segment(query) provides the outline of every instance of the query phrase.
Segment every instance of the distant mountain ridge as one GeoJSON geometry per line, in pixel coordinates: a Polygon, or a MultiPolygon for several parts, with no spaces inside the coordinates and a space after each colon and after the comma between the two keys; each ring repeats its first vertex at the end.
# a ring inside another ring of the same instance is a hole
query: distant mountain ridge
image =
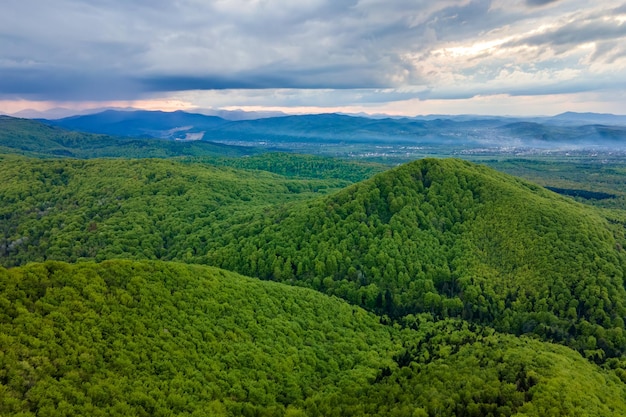
{"type": "Polygon", "coordinates": [[[82,158],[105,157],[140,157],[144,158],[151,157],[202,156],[234,156],[251,155],[259,152],[252,147],[241,147],[224,144],[218,144],[205,141],[175,141],[151,138],[134,138],[104,134],[88,133],[70,130],[57,126],[45,124],[36,120],[14,118],[9,116],[0,116],[0,152],[7,153],[15,153],[29,156],[42,157],[65,157],[82,158]]]}
{"type": "Polygon", "coordinates": [[[73,130],[77,130],[92,133],[97,133],[121,136],[166,138],[173,139],[187,139],[190,134],[201,133],[203,129],[212,128],[228,122],[224,119],[216,116],[209,116],[179,111],[172,112],[154,111],[125,111],[107,110],[100,113],[75,116],[47,122],[51,124],[73,130]]]}
{"type": "Polygon", "coordinates": [[[626,115],[618,115],[603,113],[594,113],[588,112],[584,113],[570,112],[565,112],[549,118],[550,121],[563,123],[590,124],[620,125],[626,125],[626,115]]]}
{"type": "Polygon", "coordinates": [[[577,146],[601,146],[626,147],[626,116],[571,112],[551,117],[530,118],[470,116],[425,116],[410,118],[373,118],[333,113],[324,114],[292,115],[233,121],[214,116],[184,112],[126,111],[107,110],[101,113],[44,121],[49,124],[73,130],[114,135],[182,140],[206,140],[227,143],[247,144],[261,143],[265,144],[306,143],[364,143],[470,147],[491,146],[518,146],[551,147],[557,144],[569,144],[577,146]]]}

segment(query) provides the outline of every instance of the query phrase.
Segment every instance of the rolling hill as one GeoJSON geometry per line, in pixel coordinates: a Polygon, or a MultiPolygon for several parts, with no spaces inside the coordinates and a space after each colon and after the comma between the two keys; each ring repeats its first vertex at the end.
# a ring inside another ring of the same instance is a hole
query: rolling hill
{"type": "Polygon", "coordinates": [[[189,158],[183,160],[75,159],[36,159],[13,155],[0,155],[0,263],[9,269],[0,268],[0,415],[88,415],[415,416],[543,416],[547,415],[620,416],[626,414],[626,346],[625,235],[621,223],[610,224],[602,211],[486,167],[454,159],[424,159],[380,173],[380,167],[307,156],[272,154],[241,159],[189,158]]]}
{"type": "Polygon", "coordinates": [[[5,416],[64,415],[108,416],[112,415],[267,416],[322,416],[337,415],[370,416],[546,415],[617,416],[626,413],[626,391],[620,379],[588,362],[569,349],[526,338],[515,338],[455,320],[437,323],[422,322],[415,330],[401,330],[380,324],[377,317],[347,303],[310,290],[254,280],[215,268],[160,262],[107,261],[100,264],[47,262],[7,270],[0,268],[0,413],[5,416]]]}
{"type": "Polygon", "coordinates": [[[626,294],[623,283],[626,255],[607,221],[595,211],[530,183],[465,161],[427,159],[408,164],[386,172],[327,197],[288,206],[257,219],[233,227],[234,239],[219,239],[209,243],[208,263],[251,276],[308,286],[343,298],[377,313],[396,317],[427,312],[435,317],[459,317],[481,323],[489,323],[498,329],[516,334],[533,333],[544,339],[570,344],[598,362],[625,353],[624,324],[626,294]]]}
{"type": "Polygon", "coordinates": [[[79,158],[112,157],[141,158],[157,157],[161,158],[179,156],[221,156],[219,157],[249,155],[259,152],[250,147],[242,147],[219,144],[203,141],[175,141],[150,138],[134,138],[114,136],[102,134],[93,134],[67,130],[59,127],[49,125],[33,120],[12,118],[7,116],[0,116],[0,153],[14,153],[36,157],[68,157],[79,158]]]}
{"type": "MultiPolygon", "coordinates": [[[[248,120],[228,121],[217,117],[183,112],[109,111],[45,122],[50,124],[80,131],[113,135],[178,139],[191,138],[231,144],[253,144],[267,146],[279,146],[283,149],[296,150],[308,144],[323,144],[334,145],[343,144],[377,146],[425,146],[438,148],[527,147],[549,148],[572,147],[607,147],[613,149],[623,149],[626,145],[626,130],[623,117],[610,115],[566,113],[558,116],[542,118],[518,118],[467,116],[463,117],[448,116],[405,118],[375,118],[335,114],[295,115],[248,120]]],[[[307,145],[307,152],[322,152],[326,150],[307,145]]]]}
{"type": "Polygon", "coordinates": [[[226,167],[216,167],[200,162],[187,162],[155,159],[151,160],[112,159],[78,160],[65,159],[41,160],[10,156],[0,157],[3,168],[0,175],[0,218],[0,264],[7,266],[49,259],[74,261],[86,258],[101,260],[118,257],[138,259],[173,259],[195,261],[204,258],[207,241],[230,232],[231,225],[246,221],[253,214],[272,209],[273,205],[299,199],[309,199],[347,186],[351,182],[340,179],[311,179],[287,178],[256,170],[237,170],[226,167]]]}

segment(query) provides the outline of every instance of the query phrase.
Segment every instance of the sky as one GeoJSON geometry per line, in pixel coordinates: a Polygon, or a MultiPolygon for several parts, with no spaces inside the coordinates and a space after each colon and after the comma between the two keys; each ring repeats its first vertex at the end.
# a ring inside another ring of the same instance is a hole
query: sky
{"type": "Polygon", "coordinates": [[[338,112],[407,115],[442,114],[549,115],[570,111],[626,114],[626,1],[604,0],[249,0],[2,0],[0,18],[0,113],[11,114],[25,109],[44,110],[62,107],[72,112],[95,108],[128,107],[159,110],[232,109],[281,111],[291,113],[338,112]]]}

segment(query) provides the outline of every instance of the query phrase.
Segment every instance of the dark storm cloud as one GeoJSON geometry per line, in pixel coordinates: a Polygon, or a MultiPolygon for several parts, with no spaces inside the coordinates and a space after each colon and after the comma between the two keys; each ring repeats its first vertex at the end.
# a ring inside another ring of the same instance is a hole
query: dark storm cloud
{"type": "Polygon", "coordinates": [[[147,91],[175,91],[217,89],[258,89],[281,88],[330,89],[348,89],[383,88],[387,85],[381,82],[378,72],[378,67],[365,64],[359,68],[349,65],[329,65],[321,66],[315,65],[305,68],[294,66],[289,63],[277,63],[260,68],[227,75],[183,76],[171,76],[167,75],[148,77],[137,80],[147,91]]]}
{"type": "MultiPolygon", "coordinates": [[[[0,97],[76,100],[132,99],[161,92],[195,90],[293,88],[318,89],[389,88],[427,85],[436,91],[429,73],[419,69],[420,62],[429,59],[429,53],[445,44],[476,39],[495,30],[511,27],[523,19],[539,19],[549,12],[557,18],[563,10],[575,10],[586,3],[581,0],[519,0],[516,7],[509,7],[507,2],[493,0],[300,0],[216,0],[210,1],[180,0],[176,2],[161,0],[4,0],[0,17],[0,97]]],[[[597,57],[616,60],[622,50],[616,46],[625,34],[626,25],[611,22],[605,25],[600,16],[573,22],[538,35],[518,37],[507,45],[567,46],[594,40],[603,43],[597,50],[597,57]]]]}
{"type": "Polygon", "coordinates": [[[549,31],[522,39],[509,45],[520,45],[522,44],[534,46],[551,45],[557,46],[568,45],[576,45],[591,42],[623,38],[626,34],[626,24],[620,23],[616,21],[609,21],[598,19],[597,20],[582,22],[572,22],[565,25],[549,31]]]}
{"type": "Polygon", "coordinates": [[[9,13],[0,16],[0,36],[12,40],[0,44],[0,73],[6,81],[0,81],[0,95],[15,95],[23,91],[24,95],[67,99],[73,94],[82,99],[89,95],[89,86],[93,86],[93,98],[118,95],[122,98],[146,92],[198,89],[254,88],[343,88],[391,86],[408,82],[415,78],[411,68],[399,56],[417,32],[408,27],[404,17],[424,8],[415,2],[376,3],[361,5],[355,0],[290,2],[263,2],[224,1],[220,2],[88,1],[61,0],[52,6],[49,2],[30,0],[9,0],[9,13]],[[29,10],[33,11],[26,22],[18,21],[29,10]],[[39,81],[38,73],[47,75],[39,81]]]}
{"type": "Polygon", "coordinates": [[[1,70],[0,85],[1,96],[8,99],[15,98],[21,98],[35,100],[46,100],[52,98],[56,100],[93,100],[95,96],[100,100],[130,100],[137,97],[142,92],[141,85],[125,77],[109,73],[85,73],[71,69],[15,69],[5,68],[1,70]]]}
{"type": "MultiPolygon", "coordinates": [[[[583,93],[595,91],[619,91],[626,88],[626,81],[603,77],[565,80],[562,81],[556,80],[549,83],[520,83],[516,85],[507,86],[505,95],[509,96],[538,96],[572,94],[583,93]]],[[[483,84],[474,86],[468,86],[468,88],[427,90],[413,95],[422,100],[458,100],[469,99],[479,96],[501,95],[503,92],[501,87],[495,87],[488,84],[483,84]]]]}
{"type": "Polygon", "coordinates": [[[558,2],[559,0],[526,0],[526,4],[530,6],[542,6],[558,2]]]}

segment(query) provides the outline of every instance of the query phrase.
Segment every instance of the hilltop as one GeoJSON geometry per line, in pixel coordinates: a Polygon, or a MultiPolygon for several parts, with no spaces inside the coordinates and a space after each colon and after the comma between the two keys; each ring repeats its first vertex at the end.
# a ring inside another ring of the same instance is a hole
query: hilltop
{"type": "Polygon", "coordinates": [[[19,154],[34,157],[62,157],[83,158],[106,157],[146,158],[155,157],[162,158],[180,156],[216,156],[220,157],[250,155],[258,152],[250,147],[242,147],[219,144],[203,141],[176,141],[150,138],[135,138],[88,133],[74,131],[32,120],[0,116],[0,152],[10,154],[19,154]]]}
{"type": "Polygon", "coordinates": [[[626,314],[624,231],[616,215],[609,224],[605,211],[581,204],[539,186],[483,166],[454,159],[423,159],[382,172],[379,165],[350,163],[316,157],[273,154],[240,159],[205,158],[167,159],[37,159],[2,154],[0,178],[0,263],[10,269],[0,269],[0,415],[55,413],[101,415],[225,415],[310,416],[344,415],[367,416],[550,415],[617,416],[626,414],[626,375],[624,321],[626,314]]]}
{"type": "Polygon", "coordinates": [[[377,317],[337,299],[310,290],[254,280],[214,268],[159,262],[106,261],[100,264],[47,262],[7,270],[0,268],[0,351],[0,414],[30,416],[46,414],[85,415],[207,415],[320,416],[337,415],[370,416],[406,415],[419,416],[488,415],[509,416],[519,413],[530,416],[557,415],[603,416],[622,415],[626,412],[625,386],[614,376],[594,366],[569,349],[525,338],[515,338],[461,322],[421,323],[416,330],[404,330],[382,325],[377,317]]]}
{"type": "Polygon", "coordinates": [[[498,329],[516,334],[535,333],[544,339],[566,343],[598,361],[623,354],[626,348],[623,336],[626,295],[623,284],[626,255],[607,221],[595,211],[531,183],[465,161],[425,159],[387,171],[332,195],[308,202],[296,203],[234,228],[237,239],[217,239],[208,254],[206,262],[248,275],[308,286],[343,298],[377,313],[397,317],[417,313],[428,313],[440,318],[459,317],[480,323],[489,323],[498,329]]]}
{"type": "Polygon", "coordinates": [[[420,147],[434,153],[443,152],[448,154],[468,149],[485,150],[537,148],[558,150],[564,147],[570,149],[590,148],[623,149],[626,141],[626,117],[613,115],[566,113],[552,117],[540,117],[530,118],[440,115],[417,117],[366,117],[333,113],[300,115],[286,115],[249,120],[228,121],[218,117],[184,112],[117,111],[109,110],[101,113],[44,121],[49,124],[79,131],[115,135],[177,139],[191,138],[228,144],[279,148],[283,150],[316,153],[366,156],[381,150],[377,147],[392,147],[394,158],[402,158],[408,150],[412,154],[420,147]]]}

